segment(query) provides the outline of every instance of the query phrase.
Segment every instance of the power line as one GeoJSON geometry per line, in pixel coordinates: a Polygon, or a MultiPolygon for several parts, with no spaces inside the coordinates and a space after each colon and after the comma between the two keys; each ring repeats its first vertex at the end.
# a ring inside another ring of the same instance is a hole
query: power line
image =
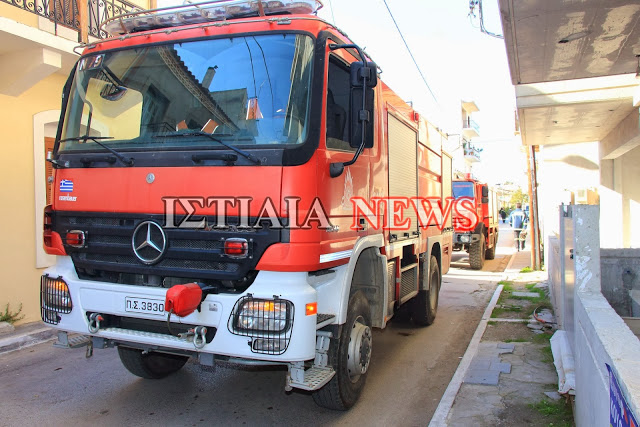
{"type": "Polygon", "coordinates": [[[388,5],[386,0],[383,0],[386,7],[390,16],[393,21],[400,36],[404,43],[406,48],[418,71],[423,81],[436,103],[439,105],[438,101],[435,95],[431,89],[417,62],[414,57],[411,50],[408,45],[394,17],[388,5]]]}
{"type": "Polygon", "coordinates": [[[337,25],[335,20],[334,11],[333,7],[332,2],[333,1],[329,0],[329,4],[331,12],[332,20],[333,24],[336,25],[337,25]]]}

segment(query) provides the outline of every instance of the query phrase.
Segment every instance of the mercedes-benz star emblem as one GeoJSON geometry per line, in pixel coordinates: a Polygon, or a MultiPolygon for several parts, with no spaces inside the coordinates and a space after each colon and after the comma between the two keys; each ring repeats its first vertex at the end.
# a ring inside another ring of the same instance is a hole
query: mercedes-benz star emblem
{"type": "Polygon", "coordinates": [[[165,233],[160,225],[152,221],[144,221],[137,226],[133,233],[132,240],[132,244],[133,252],[140,261],[146,264],[153,264],[160,260],[166,250],[167,243],[165,233]]]}

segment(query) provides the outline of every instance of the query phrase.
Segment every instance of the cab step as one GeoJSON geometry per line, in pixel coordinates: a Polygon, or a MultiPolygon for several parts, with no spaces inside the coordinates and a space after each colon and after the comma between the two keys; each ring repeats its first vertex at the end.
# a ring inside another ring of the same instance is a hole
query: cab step
{"type": "Polygon", "coordinates": [[[91,340],[91,337],[87,335],[77,335],[69,337],[67,332],[60,331],[58,334],[58,339],[53,345],[54,347],[59,348],[68,348],[66,349],[75,348],[79,348],[88,345],[91,340]]]}
{"type": "Polygon", "coordinates": [[[320,329],[330,324],[335,320],[336,316],[333,314],[324,314],[318,313],[317,316],[317,320],[316,329],[320,329]]]}
{"type": "Polygon", "coordinates": [[[290,374],[288,378],[287,385],[288,387],[311,391],[317,390],[321,388],[331,380],[336,373],[332,367],[324,367],[314,366],[304,371],[303,375],[298,375],[290,374]]]}

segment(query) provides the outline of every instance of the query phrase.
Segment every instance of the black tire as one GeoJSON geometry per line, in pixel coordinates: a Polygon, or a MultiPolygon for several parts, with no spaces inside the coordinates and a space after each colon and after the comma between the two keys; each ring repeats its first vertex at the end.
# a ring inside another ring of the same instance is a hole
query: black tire
{"type": "Polygon", "coordinates": [[[358,399],[366,382],[372,347],[370,306],[363,292],[359,291],[350,296],[346,322],[341,328],[339,339],[332,339],[329,350],[329,362],[337,372],[328,384],[313,393],[313,399],[319,406],[334,410],[346,410],[352,407],[358,399]],[[358,353],[361,363],[356,364],[360,371],[355,371],[349,367],[351,342],[355,344],[360,342],[358,353]],[[354,339],[354,334],[363,340],[354,339]],[[359,335],[358,331],[364,332],[359,335]]]}
{"type": "Polygon", "coordinates": [[[430,264],[428,277],[422,278],[429,281],[424,285],[428,289],[420,290],[413,302],[412,313],[413,321],[420,326],[429,326],[434,322],[436,317],[439,299],[439,292],[441,284],[441,278],[440,271],[436,257],[431,255],[430,264]]]}
{"type": "Polygon", "coordinates": [[[129,372],[139,377],[147,379],[161,379],[177,371],[183,367],[189,358],[188,356],[183,356],[152,352],[145,354],[141,350],[118,346],[118,353],[122,363],[129,372]]]}
{"type": "Polygon", "coordinates": [[[469,252],[469,260],[471,268],[475,270],[479,270],[483,267],[485,259],[485,241],[482,237],[481,240],[470,245],[469,252]]]}
{"type": "Polygon", "coordinates": [[[497,243],[498,237],[497,233],[495,233],[491,243],[493,243],[491,248],[486,249],[485,255],[485,259],[487,260],[491,260],[495,259],[495,251],[497,243]]]}

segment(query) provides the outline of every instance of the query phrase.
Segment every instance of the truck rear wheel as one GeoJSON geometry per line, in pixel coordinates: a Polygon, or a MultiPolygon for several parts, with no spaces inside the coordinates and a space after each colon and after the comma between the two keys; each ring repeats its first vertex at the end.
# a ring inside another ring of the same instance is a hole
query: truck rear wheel
{"type": "Polygon", "coordinates": [[[471,244],[469,248],[469,258],[471,269],[478,270],[482,269],[485,259],[485,248],[486,244],[484,238],[481,238],[481,240],[477,242],[471,244]]]}
{"type": "Polygon", "coordinates": [[[328,384],[313,393],[313,400],[320,406],[335,410],[346,410],[352,407],[358,399],[364,387],[371,358],[372,346],[371,315],[368,301],[362,292],[358,291],[350,297],[346,321],[341,330],[339,339],[331,341],[329,352],[329,362],[337,372],[328,384]]]}
{"type": "Polygon", "coordinates": [[[413,302],[412,313],[412,317],[415,323],[420,326],[430,326],[435,320],[437,311],[441,278],[437,260],[435,256],[431,256],[430,261],[429,275],[422,280],[428,280],[428,289],[420,290],[413,302]]]}
{"type": "Polygon", "coordinates": [[[142,350],[118,346],[118,353],[122,363],[129,372],[139,377],[147,379],[161,379],[177,371],[183,367],[189,358],[188,356],[183,356],[152,352],[143,354],[142,350]]]}
{"type": "Polygon", "coordinates": [[[493,238],[492,241],[492,247],[487,249],[486,250],[485,255],[485,259],[487,260],[491,260],[495,259],[495,253],[498,237],[497,233],[495,233],[493,238]]]}

